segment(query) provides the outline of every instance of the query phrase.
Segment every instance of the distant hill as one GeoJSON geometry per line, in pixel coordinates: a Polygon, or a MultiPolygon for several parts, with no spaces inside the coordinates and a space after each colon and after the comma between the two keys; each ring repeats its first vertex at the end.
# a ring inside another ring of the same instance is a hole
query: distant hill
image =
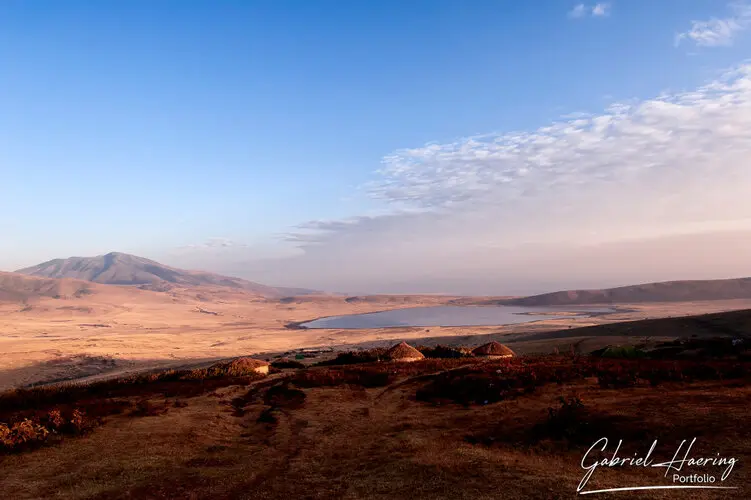
{"type": "Polygon", "coordinates": [[[79,297],[93,293],[95,285],[84,281],[69,279],[54,279],[26,276],[21,274],[0,272],[0,302],[23,302],[41,297],[60,298],[79,297]]]}
{"type": "Polygon", "coordinates": [[[610,343],[606,338],[617,338],[613,343],[634,343],[627,340],[635,340],[642,342],[648,339],[686,339],[695,338],[701,339],[722,338],[742,338],[751,340],[751,309],[688,316],[628,321],[546,332],[505,335],[504,341],[512,346],[522,343],[537,343],[556,340],[571,339],[578,342],[582,339],[604,338],[606,343],[610,343]]]}
{"type": "Polygon", "coordinates": [[[206,272],[184,270],[170,267],[148,259],[123,253],[112,252],[105,255],[93,257],[73,257],[65,259],[56,259],[15,272],[27,275],[48,278],[71,278],[104,284],[119,285],[136,285],[142,288],[163,291],[175,286],[185,287],[208,286],[225,287],[248,292],[270,298],[300,294],[315,293],[311,290],[294,288],[277,288],[237,278],[206,272]]]}
{"type": "Polygon", "coordinates": [[[744,299],[751,299],[751,278],[739,278],[735,279],[682,281],[661,282],[627,286],[605,289],[562,291],[518,298],[486,301],[481,304],[515,305],[524,306],[549,306],[593,304],[694,301],[744,299]]]}

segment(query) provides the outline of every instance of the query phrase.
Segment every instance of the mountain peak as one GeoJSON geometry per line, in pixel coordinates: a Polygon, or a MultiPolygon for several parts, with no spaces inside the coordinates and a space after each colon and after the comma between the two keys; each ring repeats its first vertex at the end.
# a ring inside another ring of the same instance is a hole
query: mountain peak
{"type": "MultiPolygon", "coordinates": [[[[268,286],[242,279],[205,272],[183,270],[170,267],[142,257],[119,252],[111,252],[104,255],[92,257],[72,257],[65,259],[56,259],[16,271],[17,273],[48,278],[71,278],[105,284],[149,286],[159,285],[158,289],[164,289],[173,286],[191,287],[196,286],[216,286],[240,290],[268,297],[280,297],[286,295],[287,289],[268,286]]],[[[298,290],[301,294],[304,290],[298,290]]]]}

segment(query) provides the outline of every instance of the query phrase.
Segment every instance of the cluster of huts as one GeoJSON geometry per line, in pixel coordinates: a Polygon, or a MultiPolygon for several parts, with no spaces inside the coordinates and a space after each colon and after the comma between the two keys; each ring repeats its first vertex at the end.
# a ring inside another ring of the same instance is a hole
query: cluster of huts
{"type": "MultiPolygon", "coordinates": [[[[471,351],[474,356],[489,359],[496,359],[509,358],[515,356],[514,352],[506,346],[497,342],[493,341],[480,346],[471,351]]],[[[418,350],[405,342],[401,342],[388,350],[386,354],[387,358],[393,361],[404,362],[408,362],[420,360],[426,357],[418,350]]]]}
{"type": "MultiPolygon", "coordinates": [[[[268,374],[269,370],[269,363],[264,361],[248,357],[242,357],[229,361],[221,362],[211,366],[225,372],[236,375],[253,372],[264,374],[268,374]]],[[[390,348],[386,353],[386,358],[392,361],[399,362],[410,362],[425,359],[425,356],[418,350],[405,342],[402,342],[390,348]]],[[[480,346],[471,351],[475,357],[490,359],[496,359],[509,358],[515,356],[514,352],[506,346],[497,342],[493,341],[480,346]]]]}

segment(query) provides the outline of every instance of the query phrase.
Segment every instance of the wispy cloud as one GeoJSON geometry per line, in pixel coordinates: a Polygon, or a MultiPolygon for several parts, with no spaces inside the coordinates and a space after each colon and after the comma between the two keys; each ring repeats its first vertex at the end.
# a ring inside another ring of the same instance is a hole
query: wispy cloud
{"type": "Polygon", "coordinates": [[[222,237],[212,237],[200,243],[194,244],[189,244],[184,247],[186,249],[205,249],[228,248],[242,248],[247,247],[247,245],[236,242],[228,238],[222,237]]]}
{"type": "Polygon", "coordinates": [[[569,13],[569,17],[574,18],[579,18],[584,17],[587,13],[587,9],[585,5],[583,4],[577,4],[569,13]]]}
{"type": "MultiPolygon", "coordinates": [[[[576,115],[530,132],[496,133],[395,151],[385,157],[377,179],[366,187],[368,194],[390,208],[389,215],[356,217],[346,220],[308,222],[286,238],[305,253],[286,261],[277,269],[305,284],[345,290],[405,281],[417,287],[452,277],[486,284],[500,280],[541,280],[548,276],[575,275],[590,276],[586,261],[575,258],[575,249],[718,231],[742,231],[751,229],[751,202],[746,194],[751,181],[747,160],[751,155],[751,65],[743,65],[700,88],[637,102],[615,104],[596,115],[576,115]],[[570,255],[569,261],[553,256],[570,255]]],[[[648,269],[650,262],[627,262],[628,256],[612,263],[611,276],[625,270],[648,269]]],[[[743,267],[739,260],[716,256],[716,265],[743,267]]],[[[273,277],[273,267],[267,263],[253,271],[273,277]]],[[[696,276],[697,269],[686,263],[684,275],[671,278],[696,276]]],[[[654,255],[655,262],[669,262],[668,255],[654,255]]],[[[713,264],[705,264],[703,271],[719,269],[713,264]]],[[[661,269],[654,269],[652,277],[660,278],[661,269]]],[[[672,252],[688,251],[683,248],[671,248],[672,252]]],[[[438,288],[448,289],[445,280],[438,288]]]]}
{"type": "Polygon", "coordinates": [[[593,5],[586,5],[581,3],[574,6],[569,12],[569,17],[572,18],[577,19],[590,16],[595,17],[604,17],[609,15],[611,10],[611,3],[597,3],[593,5]]]}
{"type": "Polygon", "coordinates": [[[738,34],[743,31],[751,27],[751,4],[743,3],[733,3],[728,6],[730,12],[730,16],[723,18],[717,18],[713,17],[709,20],[699,21],[695,20],[691,22],[691,30],[677,34],[675,38],[675,45],[678,46],[684,41],[690,41],[701,47],[711,47],[728,46],[732,45],[738,34]]]}
{"type": "Polygon", "coordinates": [[[600,17],[609,15],[611,7],[609,3],[597,3],[592,9],[592,15],[596,17],[600,17]]]}
{"type": "Polygon", "coordinates": [[[704,158],[711,153],[726,158],[728,151],[751,149],[746,140],[751,117],[749,113],[749,89],[751,66],[741,66],[721,79],[691,92],[663,96],[647,101],[615,104],[599,115],[582,115],[529,132],[477,136],[446,144],[431,144],[420,148],[399,150],[385,157],[382,178],[369,187],[371,195],[392,203],[401,203],[436,209],[457,209],[466,205],[489,204],[496,206],[527,199],[564,193],[583,184],[607,187],[611,181],[641,180],[640,175],[666,175],[703,165],[695,159],[697,155],[704,158]]]}

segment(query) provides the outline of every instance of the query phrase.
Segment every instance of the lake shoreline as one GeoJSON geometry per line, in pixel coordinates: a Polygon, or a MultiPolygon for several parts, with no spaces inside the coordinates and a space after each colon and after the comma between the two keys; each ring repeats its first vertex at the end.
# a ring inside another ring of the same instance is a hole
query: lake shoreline
{"type": "Polygon", "coordinates": [[[617,306],[593,304],[590,308],[598,310],[576,310],[588,308],[587,305],[566,306],[567,308],[559,311],[553,310],[556,306],[543,306],[541,311],[533,307],[498,305],[475,305],[459,306],[455,305],[435,306],[419,306],[407,308],[393,309],[357,314],[324,316],[304,321],[286,323],[285,328],[295,330],[356,330],[379,329],[409,328],[472,327],[499,327],[522,323],[529,324],[544,321],[560,319],[598,317],[614,314],[631,312],[631,310],[617,306]],[[444,311],[449,308],[465,311],[469,309],[481,309],[502,311],[506,314],[516,316],[534,316],[539,318],[526,321],[513,321],[501,320],[497,322],[478,323],[474,322],[443,324],[438,322],[429,324],[388,324],[368,326],[357,325],[353,326],[311,326],[311,324],[324,320],[351,319],[385,314],[400,315],[411,311],[431,309],[444,311]],[[508,311],[513,308],[532,309],[523,311],[508,311]]]}

